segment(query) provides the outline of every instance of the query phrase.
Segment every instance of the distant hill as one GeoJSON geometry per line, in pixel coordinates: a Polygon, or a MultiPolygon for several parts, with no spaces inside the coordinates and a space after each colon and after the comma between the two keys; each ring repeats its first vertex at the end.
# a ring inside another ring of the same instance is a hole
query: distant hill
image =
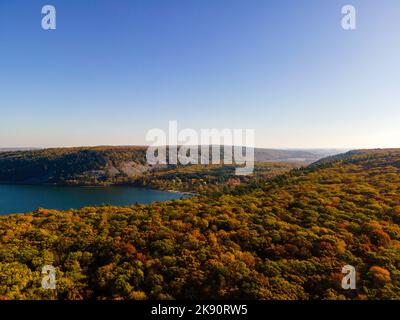
{"type": "Polygon", "coordinates": [[[285,162],[302,162],[308,164],[316,161],[327,156],[338,154],[344,151],[343,150],[337,149],[303,149],[271,149],[255,148],[255,160],[258,162],[268,162],[272,161],[285,162]]]}
{"type": "MultiPolygon", "coordinates": [[[[125,182],[131,179],[163,167],[148,165],[146,161],[146,147],[121,147],[102,146],[98,147],[59,148],[21,151],[4,151],[0,153],[0,182],[19,183],[34,183],[82,184],[91,185],[117,183],[125,182]]],[[[294,150],[255,149],[255,162],[287,162],[308,164],[321,158],[323,154],[310,151],[294,150]]]]}
{"type": "Polygon", "coordinates": [[[9,152],[22,151],[37,150],[40,148],[0,148],[0,153],[3,152],[9,152]]]}
{"type": "Polygon", "coordinates": [[[399,161],[400,149],[389,149],[365,149],[353,150],[343,153],[326,157],[319,160],[313,163],[310,167],[315,167],[330,166],[335,165],[339,163],[347,164],[348,163],[359,163],[357,162],[367,163],[371,162],[373,166],[379,165],[378,160],[386,161],[392,160],[399,161]]]}

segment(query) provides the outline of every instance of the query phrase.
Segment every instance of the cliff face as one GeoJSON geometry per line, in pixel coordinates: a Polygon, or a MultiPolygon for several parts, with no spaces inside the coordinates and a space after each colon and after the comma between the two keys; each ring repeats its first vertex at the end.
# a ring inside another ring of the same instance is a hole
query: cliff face
{"type": "Polygon", "coordinates": [[[119,179],[137,176],[151,169],[151,167],[147,165],[145,159],[146,149],[143,147],[97,147],[93,148],[70,148],[50,149],[29,151],[5,152],[0,154],[0,182],[25,183],[89,184],[108,183],[113,183],[115,179],[119,179]]]}

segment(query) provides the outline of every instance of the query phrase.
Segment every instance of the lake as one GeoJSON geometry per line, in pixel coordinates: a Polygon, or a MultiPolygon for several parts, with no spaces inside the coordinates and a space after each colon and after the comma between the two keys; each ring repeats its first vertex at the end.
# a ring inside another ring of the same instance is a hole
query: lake
{"type": "Polygon", "coordinates": [[[107,204],[119,206],[128,206],[137,203],[146,204],[158,201],[174,200],[189,197],[186,195],[176,193],[126,186],[92,187],[58,186],[26,185],[0,185],[0,215],[4,215],[12,213],[24,213],[35,210],[39,207],[49,209],[67,210],[71,208],[80,208],[86,206],[95,206],[107,204]]]}

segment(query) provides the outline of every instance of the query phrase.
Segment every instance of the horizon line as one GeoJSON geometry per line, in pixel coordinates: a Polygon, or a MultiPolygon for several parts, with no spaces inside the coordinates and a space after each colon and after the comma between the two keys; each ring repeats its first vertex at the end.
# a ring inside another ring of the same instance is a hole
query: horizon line
{"type": "MultiPolygon", "coordinates": [[[[75,148],[85,148],[108,147],[150,147],[150,145],[134,144],[130,145],[106,144],[100,144],[98,145],[82,145],[48,146],[0,146],[0,150],[8,149],[13,150],[39,150],[52,149],[75,148]]],[[[388,147],[376,146],[372,147],[368,146],[346,147],[277,147],[253,146],[247,148],[251,148],[258,149],[283,150],[348,150],[346,151],[354,150],[358,150],[389,149],[400,149],[400,146],[396,147],[388,147]]],[[[222,144],[216,145],[199,144],[198,147],[205,146],[230,146],[234,147],[239,145],[226,145],[222,144]]],[[[182,146],[182,143],[177,145],[167,145],[151,146],[154,147],[167,147],[182,146]]],[[[245,144],[240,147],[247,147],[245,144]]]]}

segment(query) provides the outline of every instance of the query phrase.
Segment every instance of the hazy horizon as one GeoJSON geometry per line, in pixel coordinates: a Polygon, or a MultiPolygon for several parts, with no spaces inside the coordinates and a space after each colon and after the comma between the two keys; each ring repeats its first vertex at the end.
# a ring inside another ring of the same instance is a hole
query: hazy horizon
{"type": "MultiPolygon", "coordinates": [[[[88,145],[56,146],[10,146],[0,146],[0,150],[9,149],[24,149],[28,150],[41,149],[64,148],[84,148],[107,147],[147,147],[150,145],[125,145],[117,144],[113,145],[105,144],[100,144],[98,145],[88,145]]],[[[256,149],[260,149],[283,150],[311,150],[315,151],[322,150],[336,150],[345,151],[367,149],[396,149],[400,147],[386,148],[382,148],[378,147],[374,148],[346,148],[324,147],[297,147],[293,148],[289,147],[263,147],[255,146],[256,149]]],[[[197,146],[201,146],[205,144],[200,144],[197,146]]],[[[222,143],[220,146],[224,146],[222,143]]],[[[244,144],[243,147],[247,147],[244,144]]],[[[165,145],[168,147],[170,145],[165,145]]]]}

